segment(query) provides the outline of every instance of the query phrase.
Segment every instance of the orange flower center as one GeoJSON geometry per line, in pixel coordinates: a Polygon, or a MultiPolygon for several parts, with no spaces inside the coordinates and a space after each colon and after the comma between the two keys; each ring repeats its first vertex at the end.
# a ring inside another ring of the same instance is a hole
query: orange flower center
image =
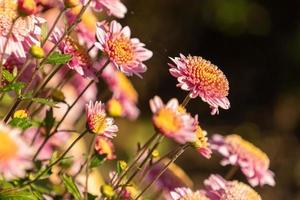
{"type": "Polygon", "coordinates": [[[135,89],[129,79],[121,72],[117,71],[116,74],[116,75],[120,89],[123,91],[130,100],[136,103],[138,98],[138,95],[135,89]]]}
{"type": "Polygon", "coordinates": [[[0,162],[4,162],[11,159],[11,158],[15,157],[18,151],[18,147],[14,140],[6,133],[0,133],[0,139],[1,143],[0,148],[0,162]]]}
{"type": "Polygon", "coordinates": [[[90,127],[93,132],[97,134],[103,134],[107,126],[106,123],[106,116],[104,115],[95,115],[91,116],[90,120],[91,124],[90,123],[91,127],[90,127]]]}
{"type": "Polygon", "coordinates": [[[245,140],[238,135],[233,134],[226,137],[225,141],[232,146],[233,149],[238,152],[243,156],[244,155],[248,157],[246,158],[251,158],[253,159],[257,162],[259,162],[264,166],[268,167],[270,162],[268,156],[262,151],[251,143],[245,140]]]}
{"type": "Polygon", "coordinates": [[[153,119],[155,126],[161,130],[162,130],[163,133],[173,133],[177,131],[181,128],[182,123],[178,116],[177,116],[175,112],[167,108],[163,108],[159,110],[159,111],[154,117],[153,119]]]}
{"type": "Polygon", "coordinates": [[[194,144],[196,147],[197,148],[205,148],[209,146],[207,141],[208,141],[207,137],[206,136],[206,132],[202,130],[200,126],[198,126],[196,132],[197,139],[196,140],[194,144]]]}
{"type": "Polygon", "coordinates": [[[222,200],[261,200],[261,199],[260,195],[255,192],[252,188],[245,184],[237,181],[234,181],[230,183],[225,191],[224,195],[219,199],[222,200]]]}
{"type": "Polygon", "coordinates": [[[12,24],[13,19],[17,17],[17,11],[16,13],[17,6],[16,2],[11,0],[0,0],[0,33],[2,36],[6,36],[8,33],[12,24]]]}
{"type": "Polygon", "coordinates": [[[228,95],[229,88],[229,84],[227,78],[219,68],[201,57],[192,56],[188,56],[187,59],[187,70],[189,75],[195,82],[195,83],[199,84],[199,87],[209,95],[212,95],[216,97],[224,97],[228,95]]]}
{"type": "Polygon", "coordinates": [[[133,60],[134,56],[133,46],[131,42],[130,38],[120,35],[120,36],[108,41],[109,52],[108,53],[109,57],[115,61],[116,63],[120,65],[129,63],[133,60]]]}

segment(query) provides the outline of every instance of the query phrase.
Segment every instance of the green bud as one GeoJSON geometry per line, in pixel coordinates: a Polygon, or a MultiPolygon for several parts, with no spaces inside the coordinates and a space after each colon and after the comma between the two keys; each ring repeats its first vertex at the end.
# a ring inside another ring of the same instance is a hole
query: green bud
{"type": "Polygon", "coordinates": [[[36,45],[32,45],[34,46],[31,46],[30,50],[30,54],[34,57],[40,59],[45,57],[45,54],[44,50],[40,47],[36,45]]]}
{"type": "Polygon", "coordinates": [[[109,185],[105,184],[106,185],[102,185],[101,188],[101,193],[102,193],[104,197],[111,198],[115,195],[115,193],[113,187],[109,185]]]}

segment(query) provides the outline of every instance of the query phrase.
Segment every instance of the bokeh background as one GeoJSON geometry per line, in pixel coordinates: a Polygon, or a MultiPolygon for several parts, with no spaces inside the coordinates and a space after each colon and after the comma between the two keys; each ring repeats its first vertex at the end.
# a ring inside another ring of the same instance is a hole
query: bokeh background
{"type": "MultiPolygon", "coordinates": [[[[129,122],[125,120],[118,120],[121,131],[116,139],[119,158],[127,159],[134,152],[137,141],[145,141],[153,132],[151,125],[151,113],[147,102],[155,95],[159,95],[166,101],[173,97],[182,100],[187,93],[176,87],[176,79],[169,75],[167,63],[170,57],[177,56],[181,53],[201,56],[211,61],[222,69],[229,79],[230,85],[230,92],[229,97],[232,106],[230,110],[220,110],[220,115],[211,117],[208,105],[197,99],[193,100],[188,106],[188,110],[195,114],[199,114],[201,126],[208,131],[209,135],[216,133],[227,134],[236,133],[257,145],[269,155],[271,162],[271,168],[276,174],[276,187],[267,186],[255,189],[267,200],[300,200],[300,86],[299,82],[300,66],[300,1],[226,0],[128,0],[124,2],[128,8],[128,15],[120,22],[131,27],[133,35],[140,38],[154,53],[153,58],[147,64],[149,68],[143,79],[133,77],[132,79],[139,93],[139,106],[142,112],[140,119],[135,122],[129,122]]],[[[208,177],[210,173],[218,173],[224,175],[230,169],[219,165],[220,158],[216,153],[211,160],[206,160],[193,151],[188,151],[177,162],[187,173],[195,183],[195,188],[201,188],[203,179],[208,177]]],[[[165,152],[173,147],[173,143],[165,142],[161,149],[161,153],[165,152]]],[[[246,181],[241,174],[237,173],[234,178],[246,181]]]]}

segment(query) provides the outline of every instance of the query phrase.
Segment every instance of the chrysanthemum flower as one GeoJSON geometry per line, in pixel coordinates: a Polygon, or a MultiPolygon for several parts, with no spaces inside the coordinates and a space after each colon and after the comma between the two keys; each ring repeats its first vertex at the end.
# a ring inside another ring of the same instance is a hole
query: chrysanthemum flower
{"type": "Polygon", "coordinates": [[[111,62],[120,70],[128,75],[136,74],[141,77],[140,73],[144,73],[147,69],[146,65],[142,63],[152,57],[152,52],[144,47],[145,45],[136,38],[130,38],[131,34],[130,28],[127,26],[123,28],[118,22],[112,21],[109,26],[105,23],[97,23],[97,29],[96,33],[98,41],[95,44],[96,47],[105,53],[111,62]]]}
{"type": "Polygon", "coordinates": [[[4,45],[7,39],[7,35],[8,35],[14,20],[18,17],[17,4],[17,0],[0,0],[0,54],[4,53],[4,60],[13,53],[18,59],[26,57],[26,53],[28,52],[30,47],[34,44],[38,44],[39,42],[38,36],[39,36],[41,32],[41,27],[40,29],[41,24],[45,22],[45,20],[41,18],[37,17],[33,15],[18,18],[14,24],[11,35],[10,34],[5,52],[3,52],[4,45]]]}
{"type": "Polygon", "coordinates": [[[196,136],[195,131],[196,131],[195,120],[191,115],[185,112],[179,112],[180,107],[177,99],[171,99],[165,106],[160,97],[156,96],[150,100],[150,107],[154,115],[153,114],[152,120],[155,127],[159,132],[167,137],[174,139],[177,143],[183,144],[187,142],[193,142],[196,140],[196,136]]]}
{"type": "Polygon", "coordinates": [[[218,175],[211,175],[208,179],[204,181],[204,182],[206,189],[206,195],[212,200],[261,200],[261,198],[259,194],[249,186],[241,182],[235,181],[227,181],[220,176],[218,175]]]}
{"type": "Polygon", "coordinates": [[[211,145],[212,149],[217,150],[225,158],[221,162],[222,165],[228,165],[228,164],[240,166],[241,170],[245,175],[248,179],[249,183],[253,186],[262,185],[267,184],[273,186],[275,185],[274,177],[274,173],[269,170],[270,161],[267,155],[262,151],[251,143],[245,140],[237,135],[229,135],[224,137],[216,134],[212,138],[211,145]]]}
{"type": "MultiPolygon", "coordinates": [[[[64,54],[68,54],[72,56],[71,60],[66,64],[69,68],[74,70],[82,76],[89,77],[91,77],[95,75],[94,71],[92,67],[92,63],[88,54],[87,53],[86,49],[69,36],[66,36],[62,42],[58,45],[58,49],[64,54]]],[[[54,43],[58,43],[63,34],[63,33],[60,29],[56,28],[51,36],[50,41],[54,43]]]]}
{"type": "Polygon", "coordinates": [[[208,103],[212,109],[211,115],[218,113],[218,107],[225,109],[229,109],[230,103],[227,97],[229,90],[229,84],[227,78],[219,68],[201,57],[194,56],[190,56],[186,57],[180,53],[180,57],[170,58],[174,63],[168,65],[171,67],[169,70],[172,75],[177,78],[178,82],[177,86],[186,91],[190,91],[190,97],[195,99],[198,95],[203,101],[208,103]]]}
{"type": "Polygon", "coordinates": [[[123,3],[122,4],[120,0],[93,0],[91,6],[97,11],[102,11],[102,10],[106,11],[108,15],[112,15],[119,18],[124,18],[125,15],[127,11],[127,9],[123,3]]]}
{"type": "Polygon", "coordinates": [[[99,135],[96,139],[95,146],[95,150],[99,155],[103,155],[106,154],[105,160],[112,160],[116,158],[116,155],[114,153],[114,146],[112,142],[108,139],[104,137],[100,136],[99,135]]]}
{"type": "Polygon", "coordinates": [[[118,131],[118,127],[114,124],[114,122],[113,118],[106,117],[105,106],[103,103],[99,102],[96,101],[94,105],[91,100],[86,106],[87,120],[87,126],[90,131],[96,134],[104,136],[108,138],[112,138],[116,136],[116,132],[118,131]]]}
{"type": "Polygon", "coordinates": [[[176,188],[172,191],[170,192],[171,200],[210,200],[209,198],[205,196],[204,192],[197,190],[198,191],[193,191],[189,188],[181,187],[183,188],[176,188]]]}
{"type": "Polygon", "coordinates": [[[0,121],[0,139],[1,143],[0,148],[0,173],[5,179],[10,180],[17,178],[21,178],[25,176],[26,170],[30,169],[33,165],[31,161],[33,153],[32,149],[31,149],[27,143],[25,143],[21,137],[19,129],[13,129],[6,125],[0,121]]]}
{"type": "Polygon", "coordinates": [[[203,131],[199,125],[197,126],[196,135],[196,139],[194,143],[193,141],[193,145],[202,156],[209,159],[211,157],[212,151],[211,152],[209,141],[208,143],[207,133],[204,129],[203,131]]]}

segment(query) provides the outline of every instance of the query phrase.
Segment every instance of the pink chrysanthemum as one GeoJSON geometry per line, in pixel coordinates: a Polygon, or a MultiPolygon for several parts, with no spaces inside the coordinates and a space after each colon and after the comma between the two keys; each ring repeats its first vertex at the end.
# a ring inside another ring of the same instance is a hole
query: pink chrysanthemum
{"type": "Polygon", "coordinates": [[[25,176],[26,170],[30,169],[33,165],[32,161],[31,161],[33,153],[32,149],[31,149],[27,143],[25,143],[21,137],[19,129],[13,129],[9,127],[0,121],[0,139],[1,143],[0,148],[0,173],[6,180],[11,180],[15,178],[21,178],[25,176]]]}
{"type": "Polygon", "coordinates": [[[144,47],[145,45],[136,38],[130,38],[131,34],[130,28],[127,26],[123,28],[118,22],[112,21],[109,26],[105,23],[97,23],[97,29],[96,33],[98,41],[95,44],[96,47],[105,53],[113,65],[114,65],[120,70],[128,75],[136,74],[141,77],[140,73],[144,73],[147,69],[146,65],[142,63],[152,57],[152,52],[144,47]]]}
{"type": "Polygon", "coordinates": [[[94,105],[91,100],[86,106],[87,120],[87,126],[90,131],[96,134],[104,136],[108,138],[112,138],[116,136],[116,132],[118,131],[118,127],[114,123],[114,122],[113,118],[106,117],[105,106],[103,103],[99,102],[96,101],[94,105]]]}
{"type": "Polygon", "coordinates": [[[171,198],[171,200],[210,200],[209,198],[205,196],[204,192],[197,190],[198,191],[193,191],[189,188],[181,187],[183,188],[176,188],[172,191],[170,192],[171,198]]]}
{"type": "Polygon", "coordinates": [[[114,146],[112,142],[108,139],[104,137],[100,136],[99,135],[96,139],[95,146],[95,150],[99,155],[103,155],[106,154],[105,160],[113,160],[117,157],[116,156],[114,153],[114,146]]]}
{"type": "Polygon", "coordinates": [[[102,10],[106,11],[108,15],[112,15],[118,18],[124,18],[127,11],[127,9],[123,3],[122,4],[120,0],[93,0],[91,6],[97,11],[102,11],[102,10]]]}
{"type": "Polygon", "coordinates": [[[225,109],[229,109],[230,103],[227,97],[229,90],[229,84],[227,78],[219,68],[201,57],[194,56],[190,56],[186,57],[180,53],[180,57],[170,58],[174,63],[168,65],[171,67],[169,70],[172,75],[177,78],[178,82],[177,86],[184,90],[190,91],[190,97],[195,99],[198,95],[203,101],[208,103],[212,109],[211,115],[213,115],[219,112],[218,107],[225,109]]]}
{"type": "MultiPolygon", "coordinates": [[[[79,44],[72,38],[70,36],[66,36],[64,40],[58,45],[58,49],[64,54],[68,54],[72,56],[71,60],[66,64],[69,68],[74,70],[79,74],[82,76],[89,77],[94,77],[95,74],[93,69],[91,60],[85,48],[79,44]]],[[[64,34],[63,33],[60,29],[56,28],[51,36],[50,41],[54,43],[54,44],[58,42],[62,36],[64,34]]]]}
{"type": "MultiPolygon", "coordinates": [[[[207,133],[204,129],[203,131],[199,125],[197,126],[196,135],[196,139],[193,143],[194,148],[203,156],[208,159],[211,158],[212,151],[211,150],[209,142],[208,143],[207,133]]],[[[198,122],[197,115],[195,120],[198,122]]]]}
{"type": "Polygon", "coordinates": [[[208,179],[204,181],[204,182],[206,189],[206,195],[212,200],[261,200],[261,198],[259,194],[249,186],[241,182],[235,181],[227,181],[220,176],[218,175],[211,175],[208,179]]]}
{"type": "Polygon", "coordinates": [[[273,186],[275,185],[274,177],[274,173],[269,170],[270,161],[267,155],[262,151],[251,143],[245,140],[237,135],[229,135],[224,137],[216,134],[212,138],[211,145],[212,149],[217,150],[220,154],[224,156],[224,158],[221,162],[222,165],[228,165],[228,164],[240,166],[241,170],[245,175],[248,179],[249,183],[253,186],[261,185],[267,184],[273,186]]]}
{"type": "Polygon", "coordinates": [[[34,15],[23,17],[18,18],[15,23],[8,41],[5,53],[3,48],[10,30],[13,23],[13,20],[17,18],[18,14],[17,7],[17,0],[0,0],[0,55],[3,54],[5,59],[12,54],[15,54],[17,58],[25,58],[28,51],[30,47],[34,44],[38,44],[39,42],[38,36],[39,36],[41,32],[40,25],[46,21],[44,19],[34,16],[34,15]]]}
{"type": "Polygon", "coordinates": [[[185,112],[180,111],[181,107],[180,107],[177,99],[171,99],[165,106],[160,97],[156,96],[150,100],[150,107],[154,115],[153,114],[152,120],[155,127],[159,132],[167,137],[174,139],[177,143],[183,144],[187,142],[193,142],[196,140],[196,136],[195,131],[196,131],[195,120],[191,115],[185,112]]]}

